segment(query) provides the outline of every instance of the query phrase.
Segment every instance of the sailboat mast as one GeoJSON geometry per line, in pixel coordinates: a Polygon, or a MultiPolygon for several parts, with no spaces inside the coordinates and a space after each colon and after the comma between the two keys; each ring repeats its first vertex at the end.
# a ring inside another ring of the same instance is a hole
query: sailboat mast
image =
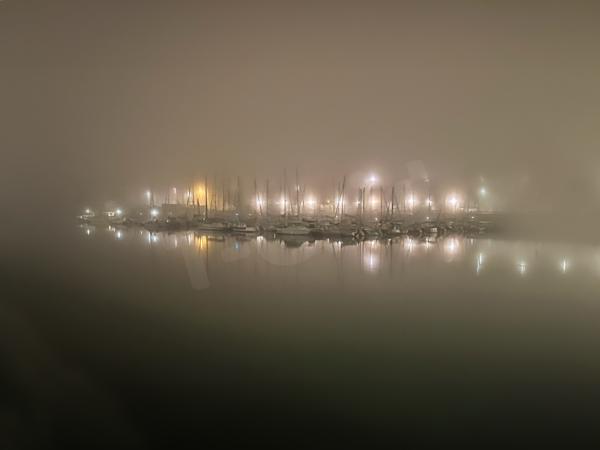
{"type": "Polygon", "coordinates": [[[380,220],[384,219],[383,218],[384,204],[384,193],[383,186],[381,186],[380,189],[380,220]]]}
{"type": "Polygon", "coordinates": [[[392,185],[391,202],[391,218],[393,222],[394,216],[394,210],[395,192],[395,185],[392,185]]]}
{"type": "Polygon", "coordinates": [[[256,204],[259,214],[261,217],[263,215],[262,210],[262,204],[260,200],[257,187],[257,182],[255,177],[254,182],[254,192],[256,204]]]}
{"type": "Polygon", "coordinates": [[[237,176],[237,180],[236,199],[236,210],[238,215],[238,217],[241,212],[241,183],[240,176],[237,176]]]}
{"type": "Polygon", "coordinates": [[[205,174],[204,193],[204,198],[205,205],[204,214],[204,220],[206,221],[208,218],[208,178],[205,174]]]}
{"type": "Polygon", "coordinates": [[[283,186],[284,206],[284,222],[286,227],[288,223],[287,198],[287,172],[285,168],[284,171],[284,179],[283,186]]]}
{"type": "Polygon", "coordinates": [[[266,181],[266,185],[265,204],[265,214],[268,219],[268,215],[269,197],[269,179],[267,179],[266,181]]]}
{"type": "Polygon", "coordinates": [[[296,192],[296,210],[297,216],[299,219],[300,215],[300,211],[299,194],[300,187],[299,184],[299,177],[298,170],[296,167],[296,186],[295,184],[296,192]]]}
{"type": "Polygon", "coordinates": [[[342,183],[341,193],[340,197],[341,209],[341,219],[343,219],[344,215],[344,206],[345,190],[346,180],[346,176],[344,175],[342,183]]]}

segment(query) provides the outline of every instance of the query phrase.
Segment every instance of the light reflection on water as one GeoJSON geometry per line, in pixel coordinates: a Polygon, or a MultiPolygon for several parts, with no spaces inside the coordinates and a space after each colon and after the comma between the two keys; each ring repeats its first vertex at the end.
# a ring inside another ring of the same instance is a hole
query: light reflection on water
{"type": "Polygon", "coordinates": [[[491,276],[514,277],[521,279],[537,276],[555,277],[576,274],[600,278],[600,248],[592,245],[576,245],[545,242],[502,240],[483,237],[476,239],[457,236],[417,238],[409,237],[362,241],[318,240],[296,237],[282,239],[272,236],[210,234],[190,231],[171,233],[112,227],[101,229],[91,226],[83,226],[83,233],[87,238],[98,239],[110,234],[119,245],[130,245],[149,249],[153,252],[177,251],[183,255],[192,286],[196,289],[204,289],[212,285],[206,267],[210,264],[213,274],[221,269],[233,276],[239,271],[246,270],[240,264],[250,262],[254,265],[292,268],[299,272],[313,273],[313,281],[329,277],[332,272],[343,278],[365,280],[364,277],[385,276],[392,278],[406,270],[435,275],[446,274],[450,272],[479,277],[491,276]]]}

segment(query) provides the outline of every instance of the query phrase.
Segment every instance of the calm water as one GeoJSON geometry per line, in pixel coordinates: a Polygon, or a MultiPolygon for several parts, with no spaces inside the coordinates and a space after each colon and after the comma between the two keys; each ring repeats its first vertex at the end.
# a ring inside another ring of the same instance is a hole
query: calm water
{"type": "Polygon", "coordinates": [[[400,239],[357,243],[292,240],[187,233],[153,234],[137,229],[74,227],[38,254],[22,271],[4,271],[4,285],[10,294],[3,301],[3,326],[11,340],[4,343],[5,381],[11,388],[4,413],[14,435],[26,442],[55,439],[57,428],[71,435],[96,433],[110,444],[113,435],[133,446],[146,447],[184,434],[202,441],[209,437],[227,440],[246,435],[268,439],[283,429],[305,443],[321,435],[354,438],[359,435],[436,437],[471,431],[476,422],[478,433],[539,429],[550,435],[557,420],[564,427],[594,422],[593,408],[600,399],[600,246],[453,236],[435,240],[400,239]]]}

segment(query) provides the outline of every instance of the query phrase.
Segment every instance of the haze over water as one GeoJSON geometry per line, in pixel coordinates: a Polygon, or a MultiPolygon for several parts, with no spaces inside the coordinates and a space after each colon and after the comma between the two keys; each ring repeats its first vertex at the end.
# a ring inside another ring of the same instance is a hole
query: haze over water
{"type": "Polygon", "coordinates": [[[177,439],[190,440],[190,448],[249,448],[259,440],[283,447],[347,447],[345,440],[369,449],[378,438],[399,447],[415,438],[420,442],[462,435],[488,443],[532,431],[539,439],[568,434],[567,449],[577,437],[596,432],[600,397],[600,244],[596,231],[600,226],[600,3],[591,1],[311,1],[0,0],[0,449],[43,448],[178,448],[177,439]],[[119,209],[125,216],[142,204],[149,220],[175,187],[180,203],[186,190],[218,185],[221,198],[239,182],[243,196],[229,212],[256,204],[256,190],[275,201],[287,184],[306,187],[307,204],[317,216],[321,201],[333,203],[345,179],[349,204],[355,209],[358,191],[372,176],[385,191],[417,198],[422,213],[431,187],[435,211],[448,200],[457,214],[468,200],[505,221],[502,233],[468,237],[453,235],[427,241],[407,238],[359,242],[279,240],[266,236],[219,236],[190,232],[150,234],[138,228],[77,227],[74,219],[88,208],[99,215],[119,209]]]}
{"type": "MultiPolygon", "coordinates": [[[[581,413],[594,402],[600,367],[594,343],[599,337],[600,246],[595,245],[511,240],[506,238],[453,236],[424,240],[411,238],[347,243],[183,232],[154,234],[138,228],[72,227],[65,239],[56,278],[45,276],[45,284],[23,287],[8,317],[31,359],[8,365],[12,373],[34,386],[33,401],[48,397],[60,385],[61,396],[45,406],[65,408],[81,421],[83,432],[94,432],[100,423],[121,439],[145,445],[148,439],[172,439],[175,432],[212,436],[217,426],[263,436],[265,421],[274,429],[291,431],[298,414],[304,418],[308,442],[324,429],[344,429],[347,437],[369,432],[390,434],[401,425],[415,428],[398,436],[414,437],[426,422],[437,428],[440,437],[468,431],[475,420],[482,434],[496,429],[498,419],[508,431],[535,429],[538,422],[508,421],[508,417],[550,419],[567,406],[581,413]],[[178,404],[175,415],[167,419],[156,410],[178,404]]],[[[20,280],[4,280],[8,287],[20,280]]]]}

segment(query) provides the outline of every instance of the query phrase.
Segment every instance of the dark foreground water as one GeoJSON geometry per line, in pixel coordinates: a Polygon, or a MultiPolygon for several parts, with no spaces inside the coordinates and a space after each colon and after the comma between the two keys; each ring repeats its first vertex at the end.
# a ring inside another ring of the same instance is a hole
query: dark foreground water
{"type": "Polygon", "coordinates": [[[459,436],[484,444],[524,434],[547,438],[581,438],[580,429],[594,430],[600,406],[600,246],[592,245],[457,237],[426,241],[410,239],[364,242],[360,244],[177,233],[152,235],[145,231],[73,227],[58,239],[2,259],[2,299],[0,305],[0,343],[3,393],[0,417],[2,448],[41,448],[76,443],[85,447],[114,448],[178,447],[183,438],[195,448],[223,445],[245,448],[251,442],[275,443],[282,448],[300,444],[310,448],[360,443],[367,448],[379,440],[398,444],[448,441],[459,436]]]}

